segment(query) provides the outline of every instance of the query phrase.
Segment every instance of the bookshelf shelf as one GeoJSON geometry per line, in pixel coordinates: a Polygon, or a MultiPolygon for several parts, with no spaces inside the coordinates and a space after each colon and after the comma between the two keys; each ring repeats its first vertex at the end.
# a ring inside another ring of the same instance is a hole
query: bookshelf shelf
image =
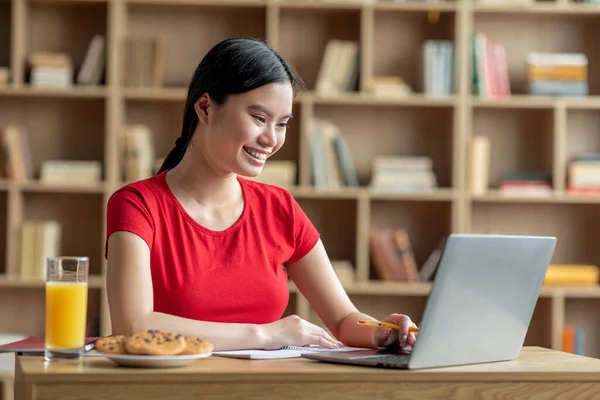
{"type": "Polygon", "coordinates": [[[540,195],[529,195],[505,194],[498,190],[489,190],[487,194],[475,195],[471,194],[470,197],[473,202],[504,203],[537,203],[560,204],[596,204],[600,203],[600,196],[596,195],[576,195],[563,192],[552,192],[548,194],[540,195]]]}
{"type": "Polygon", "coordinates": [[[108,93],[105,88],[101,86],[87,87],[57,88],[44,88],[27,85],[23,86],[16,86],[12,84],[6,87],[0,88],[0,97],[6,97],[10,96],[15,97],[29,97],[52,98],[59,98],[61,97],[81,99],[90,98],[97,98],[101,99],[107,97],[108,93]]]}
{"type": "MultiPolygon", "coordinates": [[[[372,228],[406,229],[418,267],[423,265],[443,237],[453,232],[470,232],[557,235],[558,246],[552,263],[600,263],[600,252],[594,240],[599,236],[598,194],[580,195],[566,192],[569,161],[583,152],[600,152],[597,128],[600,122],[600,57],[596,49],[600,6],[540,0],[529,6],[475,4],[472,0],[438,2],[376,2],[297,0],[0,0],[0,66],[10,66],[13,80],[0,88],[0,126],[21,125],[30,137],[33,177],[24,183],[0,178],[0,228],[6,232],[0,251],[0,333],[40,334],[43,327],[43,282],[19,278],[21,223],[30,218],[57,219],[63,228],[60,253],[90,255],[92,268],[90,316],[99,320],[101,334],[111,333],[104,295],[104,209],[109,195],[123,184],[120,136],[125,125],[144,124],[149,128],[157,159],[166,155],[179,135],[187,84],[201,57],[216,41],[233,36],[263,37],[286,57],[303,77],[309,89],[297,97],[285,145],[273,160],[294,161],[298,174],[290,189],[320,231],[332,260],[352,262],[356,281],[344,284],[354,303],[378,319],[392,312],[406,312],[419,324],[431,282],[406,283],[381,281],[375,272],[368,236],[372,228]],[[531,51],[582,52],[588,57],[589,96],[530,96],[526,58],[531,51]],[[314,118],[330,121],[340,129],[351,151],[360,187],[312,187],[308,135],[314,118]],[[31,86],[28,59],[34,51],[63,52],[70,56],[75,77],[81,68],[93,35],[106,36],[107,67],[99,85],[44,88],[31,86]],[[476,31],[505,46],[511,96],[504,99],[490,99],[472,94],[472,36],[476,31]],[[377,156],[423,156],[431,159],[438,187],[423,191],[401,192],[375,190],[369,186],[374,174],[373,163],[377,156]],[[360,46],[358,81],[351,90],[338,94],[323,94],[316,87],[327,44],[333,39],[357,42],[360,46]],[[164,60],[164,79],[141,85],[127,82],[127,38],[162,38],[164,55],[153,60],[157,69],[164,60]],[[98,161],[102,166],[102,181],[91,186],[47,185],[39,181],[42,162],[53,159],[98,161]],[[453,57],[445,74],[454,80],[449,94],[433,96],[425,91],[424,44],[439,40],[453,44],[453,57]],[[528,170],[552,174],[552,190],[543,195],[506,194],[499,190],[501,175],[528,170]],[[479,194],[470,192],[469,175],[474,167],[469,157],[470,140],[479,135],[490,139],[491,151],[488,191],[479,194]],[[413,90],[405,95],[375,94],[370,90],[374,78],[400,77],[413,90]]],[[[580,325],[587,331],[586,354],[600,358],[600,347],[591,340],[600,333],[600,321],[595,312],[600,300],[600,286],[544,286],[527,338],[528,344],[562,348],[562,332],[566,323],[580,325]]],[[[321,324],[304,298],[290,285],[291,298],[287,311],[321,324]]]]}
{"type": "Polygon", "coordinates": [[[576,4],[547,2],[550,4],[544,4],[540,1],[532,4],[517,5],[513,4],[473,4],[473,11],[477,14],[524,14],[543,15],[547,14],[564,16],[567,15],[594,15],[600,13],[600,7],[595,4],[576,4]]]}

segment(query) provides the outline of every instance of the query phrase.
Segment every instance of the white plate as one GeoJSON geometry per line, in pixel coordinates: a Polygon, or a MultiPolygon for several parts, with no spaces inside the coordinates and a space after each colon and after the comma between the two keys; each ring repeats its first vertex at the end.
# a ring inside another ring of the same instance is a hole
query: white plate
{"type": "Polygon", "coordinates": [[[120,354],[110,354],[91,351],[93,352],[86,353],[85,356],[92,357],[101,357],[110,359],[117,364],[122,366],[133,367],[160,368],[182,367],[190,364],[195,360],[210,357],[212,353],[197,354],[189,355],[162,356],[144,355],[120,354]]]}

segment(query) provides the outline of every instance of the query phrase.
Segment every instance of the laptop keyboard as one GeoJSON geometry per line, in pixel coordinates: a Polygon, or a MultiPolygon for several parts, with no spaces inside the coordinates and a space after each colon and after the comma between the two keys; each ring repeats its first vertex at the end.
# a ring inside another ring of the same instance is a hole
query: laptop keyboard
{"type": "Polygon", "coordinates": [[[378,355],[371,355],[357,356],[352,359],[373,359],[379,362],[398,363],[407,363],[410,358],[410,354],[380,354],[378,355]]]}

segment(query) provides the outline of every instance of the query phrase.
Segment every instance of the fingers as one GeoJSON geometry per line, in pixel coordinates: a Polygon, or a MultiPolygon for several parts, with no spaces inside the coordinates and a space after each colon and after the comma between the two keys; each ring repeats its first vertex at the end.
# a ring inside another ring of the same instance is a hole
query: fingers
{"type": "Polygon", "coordinates": [[[399,326],[399,330],[396,337],[397,343],[400,347],[413,346],[416,339],[415,333],[409,333],[408,331],[410,326],[416,326],[407,315],[399,314],[390,314],[384,321],[393,323],[399,326]]]}
{"type": "Polygon", "coordinates": [[[387,328],[378,329],[375,333],[375,342],[378,347],[389,347],[394,344],[398,342],[398,334],[395,330],[387,328]]]}

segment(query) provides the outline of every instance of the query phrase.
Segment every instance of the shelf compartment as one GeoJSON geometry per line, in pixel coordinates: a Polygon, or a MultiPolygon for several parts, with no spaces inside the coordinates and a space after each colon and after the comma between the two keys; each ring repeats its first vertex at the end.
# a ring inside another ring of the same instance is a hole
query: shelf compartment
{"type": "MultiPolygon", "coordinates": [[[[71,56],[74,83],[78,72],[81,67],[91,41],[94,35],[98,34],[105,37],[105,54],[110,54],[107,36],[107,12],[108,7],[106,2],[49,2],[30,2],[27,7],[26,48],[26,58],[33,52],[65,52],[71,56]]],[[[30,75],[28,65],[23,66],[26,76],[30,75]]],[[[103,84],[106,79],[102,79],[103,84]]]]}
{"type": "Polygon", "coordinates": [[[377,156],[426,156],[432,159],[434,172],[440,188],[452,187],[452,177],[453,107],[389,107],[376,106],[328,105],[315,105],[315,117],[330,120],[340,128],[345,137],[353,156],[353,161],[361,187],[370,185],[373,158],[377,156]]]}
{"type": "Polygon", "coordinates": [[[327,199],[297,198],[299,204],[321,235],[321,239],[324,245],[328,255],[331,260],[346,260],[351,261],[356,271],[356,248],[357,232],[356,228],[357,212],[357,201],[352,199],[339,199],[335,200],[327,199]]]}
{"type": "Polygon", "coordinates": [[[535,306],[531,321],[524,339],[524,346],[541,346],[547,348],[552,348],[552,318],[553,318],[551,306],[551,298],[547,297],[540,297],[535,306]]]}
{"type": "Polygon", "coordinates": [[[285,8],[280,8],[278,49],[281,54],[295,69],[304,81],[309,90],[314,90],[327,44],[330,39],[351,40],[360,43],[360,26],[361,14],[359,9],[347,8],[330,9],[324,8],[313,9],[305,8],[285,8]]]}
{"type": "MultiPolygon", "coordinates": [[[[86,256],[90,258],[90,275],[99,275],[102,271],[102,262],[104,255],[102,243],[105,239],[102,234],[104,225],[104,207],[103,194],[53,193],[33,193],[27,192],[22,194],[23,204],[23,219],[58,220],[61,224],[62,232],[60,246],[60,255],[67,255],[86,256]]],[[[19,251],[17,247],[15,255],[19,256],[19,251]]]]}
{"type": "Polygon", "coordinates": [[[164,100],[150,102],[138,99],[125,101],[125,122],[127,125],[142,124],[148,126],[151,132],[155,150],[156,159],[165,157],[174,148],[176,139],[181,135],[183,115],[184,111],[184,101],[179,102],[164,100]]]}
{"type": "Polygon", "coordinates": [[[489,171],[489,189],[499,188],[503,174],[519,172],[542,172],[551,176],[553,171],[554,151],[554,132],[553,109],[516,109],[500,108],[496,109],[478,108],[473,111],[473,136],[483,136],[489,138],[491,149],[489,171]]]}
{"type": "Polygon", "coordinates": [[[591,110],[573,109],[567,111],[566,148],[566,160],[569,161],[575,156],[582,153],[596,152],[600,153],[600,137],[598,134],[598,128],[600,125],[600,110],[591,110]]]}
{"type": "MultiPolygon", "coordinates": [[[[399,76],[408,84],[414,93],[424,93],[424,75],[423,48],[427,40],[446,40],[455,43],[456,12],[440,12],[438,20],[435,24],[428,22],[428,11],[414,12],[407,12],[402,9],[375,9],[375,17],[373,41],[370,45],[373,49],[373,73],[374,77],[383,76],[399,76]]],[[[456,73],[456,62],[454,62],[453,69],[456,73]]],[[[446,71],[437,71],[441,73],[446,71]]]]}
{"type": "MultiPolygon", "coordinates": [[[[4,307],[0,308],[0,319],[3,323],[0,326],[0,334],[15,334],[27,336],[44,337],[45,331],[45,286],[43,285],[38,288],[22,287],[5,287],[0,290],[0,304],[10,304],[10,307],[4,307]]],[[[102,296],[102,292],[98,289],[90,288],[88,294],[88,303],[87,312],[88,336],[100,336],[91,329],[99,318],[100,312],[100,304],[102,296]]]]}
{"type": "Polygon", "coordinates": [[[27,133],[35,179],[39,177],[39,173],[42,162],[46,160],[90,160],[97,161],[104,165],[105,111],[105,103],[103,99],[88,98],[84,99],[79,99],[64,97],[52,101],[42,98],[21,97],[17,98],[0,97],[0,125],[14,125],[22,127],[27,133]]]}
{"type": "Polygon", "coordinates": [[[251,1],[246,8],[238,4],[236,7],[212,5],[191,5],[179,4],[175,6],[168,4],[148,4],[134,3],[128,4],[127,11],[128,18],[127,23],[128,34],[150,37],[161,37],[165,43],[165,56],[164,87],[171,88],[187,88],[196,68],[206,53],[219,42],[230,37],[249,37],[266,39],[266,7],[258,7],[251,1]]]}
{"type": "Polygon", "coordinates": [[[501,15],[497,13],[477,13],[474,18],[474,32],[481,32],[487,35],[489,39],[505,46],[510,85],[512,94],[528,94],[527,66],[526,59],[529,52],[582,52],[588,57],[588,81],[591,95],[596,95],[600,93],[600,75],[597,71],[600,64],[600,57],[596,49],[596,39],[600,33],[599,16],[587,15],[534,15],[523,13],[510,16],[510,29],[506,29],[506,15],[501,15]]]}
{"type": "MultiPolygon", "coordinates": [[[[380,200],[371,200],[371,228],[378,229],[405,229],[412,247],[417,267],[420,268],[439,244],[442,239],[451,233],[451,220],[452,202],[402,201],[380,200]]],[[[374,270],[372,262],[371,250],[369,248],[370,270],[370,279],[378,280],[377,275],[374,270]]]]}
{"type": "Polygon", "coordinates": [[[579,263],[600,265],[600,251],[596,242],[599,233],[600,219],[597,212],[598,204],[548,204],[524,203],[520,204],[512,203],[474,203],[472,206],[471,231],[475,233],[532,235],[553,236],[557,237],[557,243],[551,263],[575,264],[579,263]]]}
{"type": "Polygon", "coordinates": [[[565,301],[565,324],[571,325],[576,328],[582,328],[584,333],[584,355],[588,357],[592,357],[596,358],[600,357],[600,345],[596,339],[600,326],[600,320],[598,317],[597,311],[599,304],[599,300],[587,298],[579,299],[567,298],[565,301]]]}

